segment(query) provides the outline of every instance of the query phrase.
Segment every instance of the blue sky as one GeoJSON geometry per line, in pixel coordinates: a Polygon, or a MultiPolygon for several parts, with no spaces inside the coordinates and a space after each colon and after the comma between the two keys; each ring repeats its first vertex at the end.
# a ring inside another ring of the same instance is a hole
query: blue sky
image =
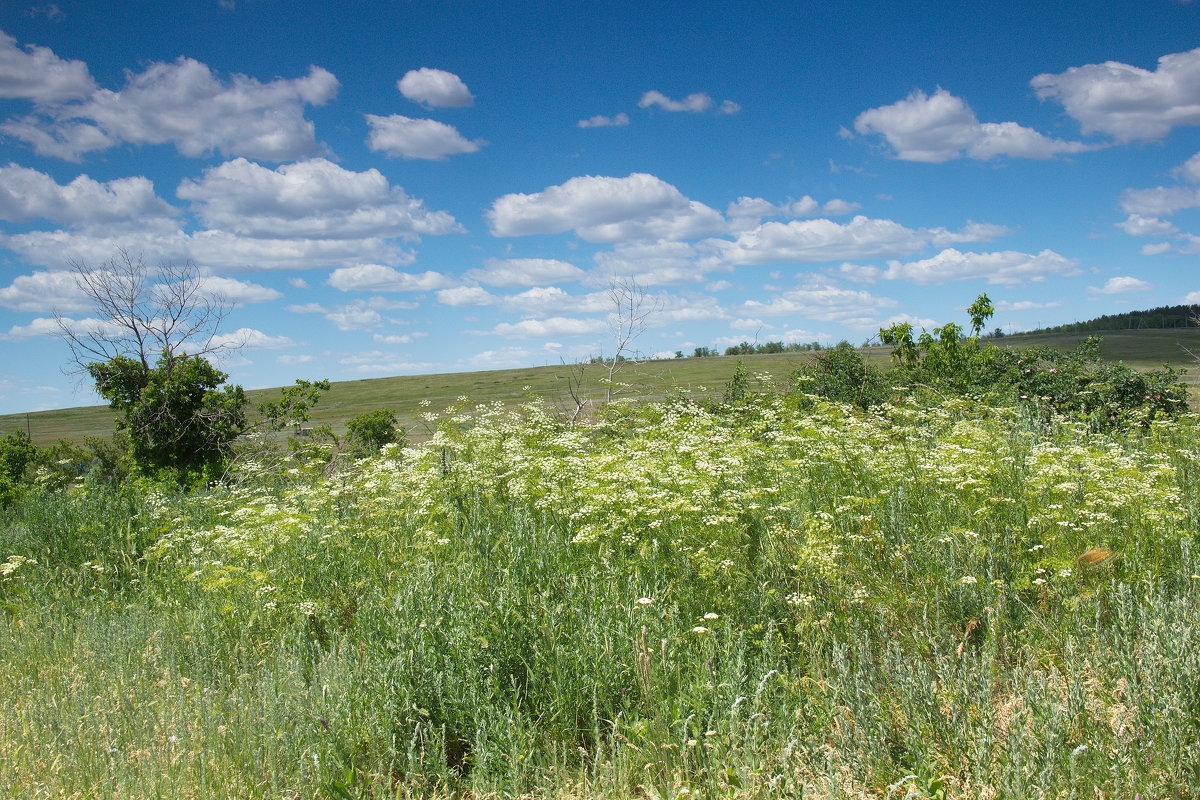
{"type": "Polygon", "coordinates": [[[927,327],[965,319],[963,308],[985,290],[999,308],[993,324],[1013,331],[1138,308],[1200,300],[1200,4],[1162,0],[1138,2],[581,3],[379,2],[343,4],[272,0],[3,3],[0,17],[0,414],[96,403],[87,384],[63,372],[69,351],[53,334],[55,314],[84,327],[96,324],[68,269],[73,261],[100,268],[122,248],[149,264],[192,262],[205,276],[204,290],[234,305],[222,333],[245,346],[221,355],[220,366],[247,388],[282,385],[300,377],[333,380],[561,363],[612,351],[610,284],[635,280],[657,308],[635,348],[648,355],[752,341],[864,341],[895,320],[927,327]]]}

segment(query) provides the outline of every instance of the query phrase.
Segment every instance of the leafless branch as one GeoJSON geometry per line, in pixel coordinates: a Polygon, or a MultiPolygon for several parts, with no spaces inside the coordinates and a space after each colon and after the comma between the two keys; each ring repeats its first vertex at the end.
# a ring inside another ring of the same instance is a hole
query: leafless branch
{"type": "Polygon", "coordinates": [[[80,323],[55,313],[60,336],[70,348],[73,371],[84,372],[90,363],[112,360],[115,356],[122,355],[138,360],[146,370],[164,355],[169,362],[184,354],[202,356],[233,345],[215,340],[216,332],[230,311],[230,305],[224,298],[205,291],[203,275],[191,261],[181,265],[166,263],[151,271],[140,255],[136,258],[124,249],[118,249],[117,254],[96,268],[78,260],[69,261],[79,288],[92,304],[96,317],[80,323]]]}
{"type": "Polygon", "coordinates": [[[625,356],[633,353],[632,345],[647,329],[652,316],[661,310],[661,298],[653,297],[632,277],[613,278],[608,290],[608,296],[614,310],[609,315],[611,333],[614,341],[614,352],[607,362],[608,374],[606,401],[611,401],[614,393],[616,373],[623,363],[637,363],[636,359],[625,356]]]}
{"type": "Polygon", "coordinates": [[[570,370],[566,377],[568,394],[573,406],[568,412],[567,425],[573,427],[587,406],[591,404],[591,400],[584,392],[583,387],[587,363],[581,363],[567,365],[564,361],[564,366],[569,366],[570,370]]]}

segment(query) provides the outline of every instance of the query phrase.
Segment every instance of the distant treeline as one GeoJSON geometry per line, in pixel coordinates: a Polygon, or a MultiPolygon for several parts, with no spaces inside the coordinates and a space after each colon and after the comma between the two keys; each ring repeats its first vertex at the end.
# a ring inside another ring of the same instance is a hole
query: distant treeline
{"type": "MultiPolygon", "coordinates": [[[[1165,306],[1146,310],[1132,311],[1119,314],[1105,315],[1090,320],[1036,329],[1027,333],[1086,333],[1119,330],[1158,329],[1194,327],[1200,314],[1200,304],[1165,306]]],[[[1005,334],[997,328],[989,336],[998,338],[1005,334]]]]}
{"type": "MultiPolygon", "coordinates": [[[[809,352],[822,350],[823,346],[817,341],[806,343],[785,343],[781,341],[771,341],[760,344],[744,341],[738,344],[726,348],[723,354],[727,356],[762,354],[775,354],[791,352],[809,352]]],[[[691,357],[704,357],[719,355],[713,348],[696,348],[691,357]]]]}
{"type": "MultiPolygon", "coordinates": [[[[727,347],[723,352],[715,348],[702,346],[696,348],[690,353],[680,350],[675,351],[674,358],[702,358],[724,356],[735,356],[761,354],[774,354],[794,352],[816,352],[827,348],[818,341],[806,343],[785,343],[781,341],[773,341],[760,344],[744,341],[739,344],[727,347]]],[[[594,364],[609,363],[610,357],[605,356],[593,356],[588,360],[594,364]]],[[[637,361],[637,358],[618,355],[617,362],[637,361]]]]}

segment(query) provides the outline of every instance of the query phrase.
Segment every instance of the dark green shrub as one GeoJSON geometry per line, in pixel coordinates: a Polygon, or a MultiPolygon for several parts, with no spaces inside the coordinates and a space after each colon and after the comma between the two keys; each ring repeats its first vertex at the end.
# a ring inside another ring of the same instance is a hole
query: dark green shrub
{"type": "Polygon", "coordinates": [[[403,437],[398,425],[395,411],[390,409],[378,409],[355,416],[347,421],[347,438],[356,448],[364,451],[375,452],[385,445],[400,441],[403,437]]]}
{"type": "Polygon", "coordinates": [[[22,494],[27,486],[26,471],[36,456],[37,450],[26,433],[22,431],[17,431],[0,438],[0,508],[5,508],[22,494]]]}
{"type": "Polygon", "coordinates": [[[833,348],[822,351],[813,361],[797,368],[793,374],[793,384],[797,391],[856,406],[864,410],[885,400],[888,387],[887,380],[882,372],[866,363],[860,351],[844,341],[833,348]]]}

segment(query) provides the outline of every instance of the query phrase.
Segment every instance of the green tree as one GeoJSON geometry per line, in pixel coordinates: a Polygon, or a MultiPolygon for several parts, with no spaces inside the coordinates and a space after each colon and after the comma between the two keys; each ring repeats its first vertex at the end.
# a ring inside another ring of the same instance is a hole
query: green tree
{"type": "Polygon", "coordinates": [[[347,421],[347,438],[358,448],[367,452],[376,452],[385,445],[400,441],[403,435],[398,427],[396,413],[390,409],[378,409],[360,414],[347,421]]]}
{"type": "Polygon", "coordinates": [[[182,482],[218,469],[228,455],[233,440],[253,427],[280,429],[296,420],[307,420],[308,411],[329,383],[300,381],[283,391],[280,401],[259,405],[264,419],[253,426],[246,420],[246,395],[240,386],[224,384],[228,376],[208,361],[208,354],[241,346],[238,336],[218,336],[218,329],[230,307],[193,264],[165,264],[153,269],[123,249],[98,268],[73,261],[77,285],[91,302],[98,319],[83,323],[57,316],[60,334],[70,348],[73,365],[93,378],[98,394],[123,415],[116,426],[126,434],[130,453],[138,470],[146,474],[169,474],[182,482]]]}
{"type": "Polygon", "coordinates": [[[4,508],[19,497],[26,487],[25,476],[27,468],[37,455],[37,449],[24,431],[16,431],[0,438],[0,508],[4,508]]]}
{"type": "Polygon", "coordinates": [[[734,405],[743,402],[749,393],[750,381],[750,375],[743,362],[739,360],[736,364],[734,372],[730,380],[726,383],[723,399],[725,404],[734,405]]]}
{"type": "Polygon", "coordinates": [[[181,478],[218,465],[227,457],[230,443],[247,430],[245,393],[240,386],[222,386],[228,376],[200,356],[178,355],[163,354],[153,367],[145,368],[135,359],[121,355],[88,366],[88,371],[95,381],[98,393],[123,415],[117,427],[127,432],[133,459],[144,471],[153,473],[168,470],[181,478]]]}
{"type": "Polygon", "coordinates": [[[986,391],[995,385],[999,374],[1009,369],[1012,360],[1005,351],[981,344],[979,338],[985,324],[994,315],[994,307],[986,294],[981,294],[967,310],[971,320],[971,335],[965,337],[963,327],[954,323],[947,323],[930,331],[923,330],[914,338],[912,325],[903,321],[879,330],[879,338],[885,345],[893,346],[892,357],[908,380],[944,392],[986,391]]]}

